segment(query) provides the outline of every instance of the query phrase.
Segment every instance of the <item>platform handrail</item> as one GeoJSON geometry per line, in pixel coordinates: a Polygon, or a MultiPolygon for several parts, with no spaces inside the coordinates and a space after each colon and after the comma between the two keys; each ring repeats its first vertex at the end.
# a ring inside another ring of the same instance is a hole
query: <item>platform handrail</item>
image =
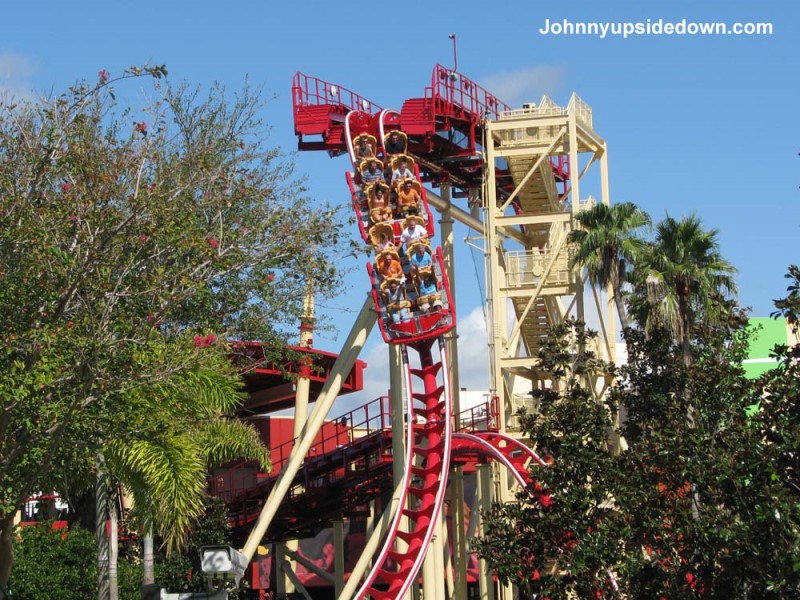
{"type": "Polygon", "coordinates": [[[479,85],[460,73],[438,64],[433,69],[431,90],[433,90],[433,99],[442,99],[459,107],[479,118],[497,119],[501,113],[511,110],[509,106],[479,85]]]}
{"type": "Polygon", "coordinates": [[[307,106],[332,105],[342,107],[349,110],[360,110],[371,113],[378,112],[382,108],[373,102],[346,88],[302,73],[298,72],[294,75],[292,87],[293,107],[295,111],[307,106]]]}
{"type": "Polygon", "coordinates": [[[463,409],[458,413],[457,418],[454,415],[454,423],[459,423],[460,426],[453,431],[464,433],[471,433],[477,431],[499,431],[497,415],[494,408],[495,404],[490,399],[474,406],[463,409]]]}

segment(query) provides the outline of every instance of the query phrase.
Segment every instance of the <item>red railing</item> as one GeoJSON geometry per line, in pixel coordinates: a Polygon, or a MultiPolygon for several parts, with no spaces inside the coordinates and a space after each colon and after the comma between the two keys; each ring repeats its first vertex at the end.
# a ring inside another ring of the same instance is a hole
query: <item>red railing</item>
{"type": "Polygon", "coordinates": [[[455,72],[440,65],[436,65],[433,70],[431,89],[434,100],[441,99],[452,105],[456,105],[475,116],[488,118],[497,119],[502,112],[510,110],[510,107],[483,88],[462,74],[455,72]]]}
{"type": "MultiPolygon", "coordinates": [[[[307,460],[315,458],[338,449],[359,439],[380,431],[391,429],[391,409],[390,400],[387,396],[383,396],[331,420],[320,429],[319,436],[307,454],[307,460]]],[[[292,439],[271,450],[272,459],[277,472],[288,460],[291,452],[297,440],[292,439]]]]}
{"type": "Polygon", "coordinates": [[[490,431],[495,432],[499,431],[498,396],[493,396],[490,400],[472,407],[467,408],[459,412],[457,421],[460,425],[457,431],[462,432],[490,431]]]}
{"type": "Polygon", "coordinates": [[[292,87],[293,105],[295,112],[300,108],[307,106],[320,105],[335,105],[351,110],[364,111],[373,114],[382,109],[378,105],[355,93],[341,86],[324,81],[315,77],[311,77],[299,72],[294,75],[292,87]]]}
{"type": "MultiPolygon", "coordinates": [[[[348,446],[358,440],[369,437],[377,432],[391,430],[391,413],[390,398],[383,396],[325,423],[321,429],[318,437],[305,459],[310,461],[348,446]]],[[[288,460],[297,440],[292,439],[270,449],[274,469],[272,474],[261,473],[254,463],[242,462],[220,470],[210,481],[210,494],[223,498],[227,503],[244,492],[277,475],[288,460]]]]}

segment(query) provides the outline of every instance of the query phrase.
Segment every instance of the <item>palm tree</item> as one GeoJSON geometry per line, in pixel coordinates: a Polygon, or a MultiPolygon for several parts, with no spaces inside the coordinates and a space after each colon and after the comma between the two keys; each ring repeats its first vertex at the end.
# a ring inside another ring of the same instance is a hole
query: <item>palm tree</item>
{"type": "Polygon", "coordinates": [[[710,325],[719,324],[727,318],[730,304],[725,300],[736,292],[735,275],[736,269],[720,255],[717,230],[704,230],[700,218],[693,214],[678,221],[668,216],[657,225],[655,240],[649,251],[645,253],[637,276],[639,289],[646,293],[646,305],[638,316],[641,324],[648,330],[659,327],[671,332],[673,339],[681,344],[685,364],[689,366],[692,362],[691,343],[695,326],[701,320],[710,325]]]}
{"type": "MultiPolygon", "coordinates": [[[[135,510],[145,533],[145,583],[153,583],[152,538],[156,532],[163,538],[168,554],[182,547],[192,523],[202,514],[208,468],[239,458],[256,461],[264,471],[271,468],[268,449],[264,446],[256,429],[249,424],[225,417],[241,402],[240,382],[228,373],[202,370],[183,374],[173,382],[161,383],[156,390],[147,390],[171,399],[170,406],[180,406],[185,418],[174,415],[172,422],[155,430],[149,429],[136,439],[107,441],[102,455],[108,464],[107,484],[113,491],[118,481],[133,498],[135,510]]],[[[108,557],[109,573],[107,590],[101,589],[101,597],[116,598],[116,557],[113,552],[116,541],[112,538],[108,557]]],[[[108,515],[113,525],[116,503],[108,502],[108,515]]],[[[98,552],[107,552],[109,548],[101,547],[98,552]]]]}
{"type": "Polygon", "coordinates": [[[651,223],[649,215],[632,203],[621,203],[616,205],[598,204],[590,209],[577,214],[576,219],[582,228],[571,231],[569,239],[574,245],[574,252],[570,261],[570,266],[580,265],[586,268],[591,281],[597,286],[603,288],[611,286],[622,329],[629,325],[623,295],[623,286],[627,279],[627,273],[630,262],[635,261],[645,246],[645,242],[637,236],[638,231],[651,223]]]}

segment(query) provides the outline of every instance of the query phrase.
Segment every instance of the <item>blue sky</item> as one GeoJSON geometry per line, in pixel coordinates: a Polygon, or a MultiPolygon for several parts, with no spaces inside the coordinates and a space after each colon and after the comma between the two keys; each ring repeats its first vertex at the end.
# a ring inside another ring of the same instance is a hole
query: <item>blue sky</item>
{"type": "MultiPolygon", "coordinates": [[[[94,78],[101,68],[116,74],[134,63],[166,64],[172,79],[205,85],[217,80],[236,90],[246,78],[276,97],[265,111],[273,142],[289,152],[296,147],[291,116],[291,80],[296,70],[342,85],[385,107],[400,108],[404,99],[422,96],[435,64],[453,65],[452,33],[457,34],[459,70],[514,107],[546,93],[564,105],[574,90],[593,107],[595,130],[608,141],[612,201],[634,201],[658,220],[668,213],[678,218],[695,210],[707,226],[719,229],[723,254],[739,269],[740,302],[765,316],[784,291],[787,264],[800,262],[800,110],[800,6],[793,0],[762,2],[731,0],[686,2],[674,0],[547,3],[501,0],[491,3],[406,1],[393,8],[389,3],[317,2],[108,0],[72,2],[12,0],[4,3],[4,30],[0,40],[0,88],[18,92],[60,90],[78,78],[94,78]],[[547,21],[646,22],[767,22],[773,25],[773,35],[749,36],[557,36],[538,33],[547,21]]],[[[457,287],[462,340],[478,341],[482,329],[480,259],[461,243],[457,287]]],[[[312,195],[336,203],[347,201],[344,158],[332,159],[318,152],[298,155],[299,170],[307,174],[312,195]]],[[[366,287],[366,274],[358,270],[343,283],[341,296],[324,306],[341,331],[318,334],[317,345],[337,352],[355,314],[347,309],[366,287]]],[[[385,390],[385,348],[374,338],[367,352],[369,395],[385,390]]],[[[472,388],[485,385],[485,373],[463,370],[462,384],[472,388]]],[[[473,350],[484,343],[464,345],[462,365],[481,358],[473,350]]],[[[460,241],[469,233],[460,225],[455,234],[460,241]]]]}

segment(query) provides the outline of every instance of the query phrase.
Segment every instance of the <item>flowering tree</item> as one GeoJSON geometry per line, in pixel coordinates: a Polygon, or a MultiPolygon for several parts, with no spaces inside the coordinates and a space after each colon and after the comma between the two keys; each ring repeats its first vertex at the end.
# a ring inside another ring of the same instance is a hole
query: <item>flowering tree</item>
{"type": "Polygon", "coordinates": [[[303,295],[310,284],[321,296],[335,292],[338,275],[333,259],[341,253],[337,212],[309,200],[289,161],[266,145],[258,116],[264,104],[248,88],[230,98],[220,86],[202,96],[198,90],[167,84],[165,67],[132,68],[116,78],[101,70],[96,82],[78,84],[59,95],[24,104],[0,101],[0,368],[0,583],[6,582],[11,565],[10,545],[13,516],[25,499],[41,489],[66,490],[89,477],[95,457],[106,439],[124,440],[142,431],[145,414],[157,423],[164,402],[180,402],[181,397],[145,391],[166,389],[181,377],[219,366],[220,356],[230,354],[229,340],[258,339],[279,350],[301,314],[303,295]],[[154,98],[139,110],[121,109],[116,99],[135,80],[137,95],[154,98]]]}
{"type": "MultiPolygon", "coordinates": [[[[528,597],[633,598],[792,598],[800,594],[800,484],[796,470],[800,431],[800,345],[776,347],[777,367],[756,380],[746,379],[741,363],[747,355],[747,337],[740,311],[734,309],[726,322],[695,322],[691,364],[686,365],[683,340],[675,340],[669,329],[655,329],[648,334],[630,328],[626,337],[628,356],[606,405],[597,402],[579,382],[585,372],[608,372],[584,351],[572,353],[564,338],[566,327],[556,328],[542,352],[543,364],[560,382],[559,390],[536,390],[539,410],[522,418],[523,427],[540,454],[553,459],[547,467],[532,467],[535,482],[516,504],[495,505],[486,515],[485,534],[475,545],[502,582],[516,584],[528,597]],[[621,429],[629,448],[621,453],[608,452],[607,443],[614,424],[609,416],[619,402],[628,409],[621,429]],[[685,417],[690,400],[694,406],[694,419],[690,424],[685,417]]],[[[776,302],[777,313],[797,329],[800,270],[790,267],[788,297],[776,302]]],[[[583,328],[578,325],[573,334],[582,349],[583,328]]]]}

